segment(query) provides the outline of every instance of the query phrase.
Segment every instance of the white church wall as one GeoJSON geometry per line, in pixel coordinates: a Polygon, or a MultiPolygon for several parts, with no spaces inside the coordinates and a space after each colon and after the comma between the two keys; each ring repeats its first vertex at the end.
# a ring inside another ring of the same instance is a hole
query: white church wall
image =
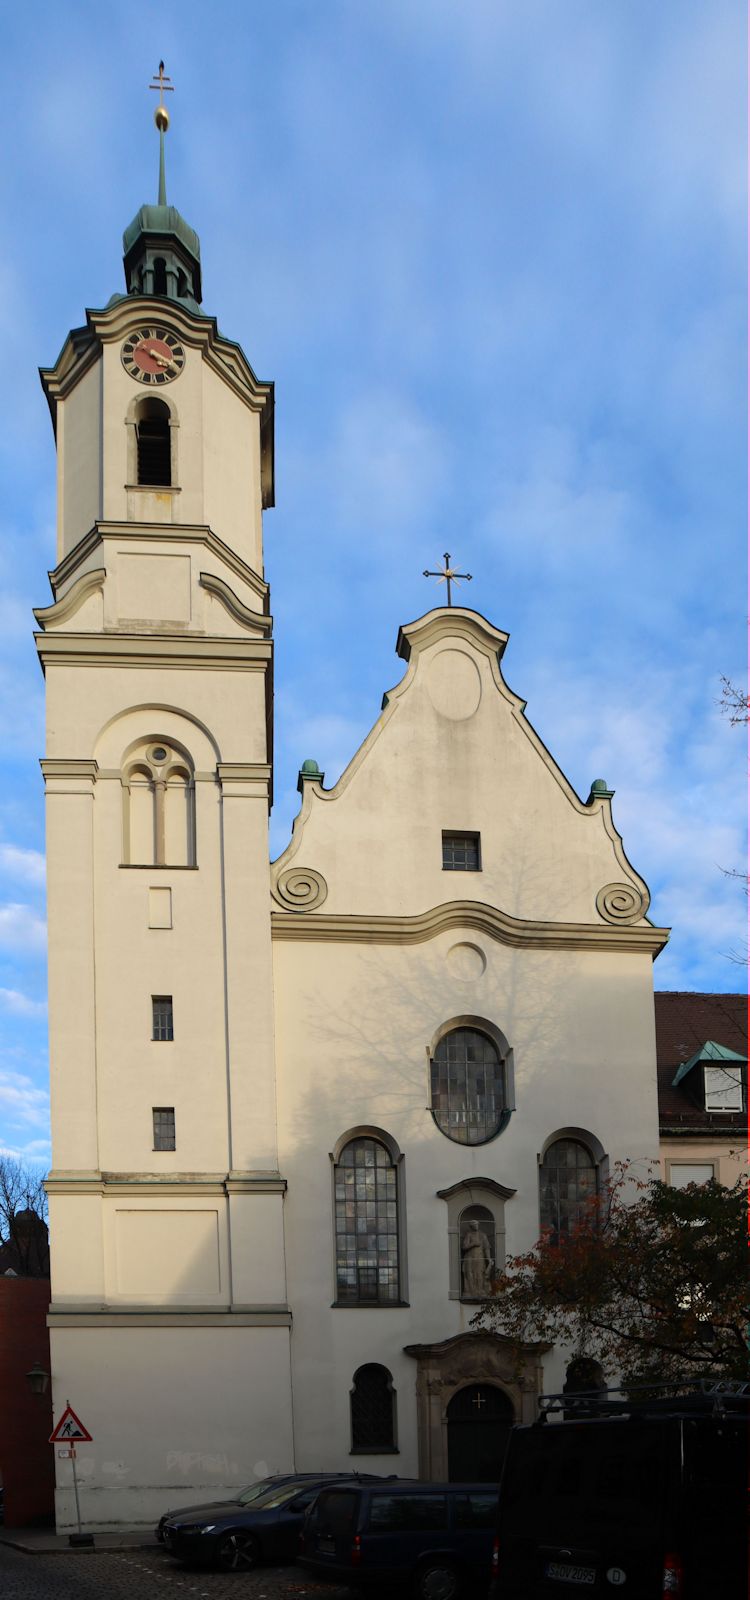
{"type": "MultiPolygon", "coordinates": [[[[190,1324],[189,1315],[166,1326],[113,1326],[104,1318],[73,1330],[52,1326],[51,1357],[56,1396],[68,1396],[93,1436],[93,1443],[79,1446],[77,1465],[83,1518],[87,1528],[152,1524],[167,1508],[221,1497],[227,1489],[244,1487],[270,1471],[290,1470],[293,1460],[291,1413],[288,1402],[289,1336],[286,1328],[231,1327],[228,1319],[209,1327],[190,1324]]],[[[76,1527],[71,1464],[58,1460],[57,1527],[64,1533],[76,1527]]]]}
{"type": "Polygon", "coordinates": [[[58,416],[57,462],[58,480],[58,525],[57,542],[58,562],[71,549],[102,513],[102,465],[100,445],[102,425],[102,389],[103,373],[101,356],[83,375],[68,397],[58,416]]]}

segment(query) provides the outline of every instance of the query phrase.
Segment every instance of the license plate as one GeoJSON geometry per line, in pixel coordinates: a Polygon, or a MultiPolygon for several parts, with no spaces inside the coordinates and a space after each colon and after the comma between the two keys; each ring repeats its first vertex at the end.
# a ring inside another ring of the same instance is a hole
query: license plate
{"type": "Polygon", "coordinates": [[[588,1567],[556,1562],[548,1562],[546,1568],[546,1576],[550,1579],[574,1584],[587,1585],[594,1585],[596,1581],[596,1569],[588,1567]]]}
{"type": "Polygon", "coordinates": [[[328,1553],[335,1553],[335,1541],[333,1537],[327,1536],[319,1536],[317,1544],[319,1552],[328,1553]]]}

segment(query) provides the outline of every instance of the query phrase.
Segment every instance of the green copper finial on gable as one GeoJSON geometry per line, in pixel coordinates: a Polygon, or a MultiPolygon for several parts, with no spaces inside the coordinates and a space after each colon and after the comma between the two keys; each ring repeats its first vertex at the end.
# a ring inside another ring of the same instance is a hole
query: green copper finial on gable
{"type": "Polygon", "coordinates": [[[322,785],[324,781],[324,773],[319,767],[317,761],[313,758],[307,758],[303,762],[298,775],[297,789],[300,794],[303,790],[303,784],[306,782],[316,782],[322,785]]]}
{"type": "Polygon", "coordinates": [[[143,206],[126,230],[123,238],[125,275],[128,294],[181,301],[194,311],[199,310],[202,296],[199,238],[176,208],[167,204],[165,168],[165,135],[169,127],[169,115],[163,101],[164,92],[173,92],[173,86],[160,61],[159,70],[149,88],[159,93],[159,101],[154,117],[160,141],[158,200],[156,204],[143,206]]]}

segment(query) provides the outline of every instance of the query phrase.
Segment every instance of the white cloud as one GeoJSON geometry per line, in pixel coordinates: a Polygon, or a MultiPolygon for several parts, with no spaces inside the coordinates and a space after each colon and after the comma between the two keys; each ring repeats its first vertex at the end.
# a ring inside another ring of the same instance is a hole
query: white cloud
{"type": "Polygon", "coordinates": [[[4,871],[8,876],[27,883],[40,886],[45,885],[45,856],[37,850],[6,844],[0,844],[0,870],[4,871]]]}
{"type": "Polygon", "coordinates": [[[43,1016],[47,1011],[46,1002],[34,1000],[18,990],[0,987],[0,1006],[13,1014],[26,1017],[43,1016]]]}
{"type": "Polygon", "coordinates": [[[18,950],[42,952],[46,950],[46,922],[35,910],[27,905],[9,902],[0,905],[0,947],[4,947],[14,952],[18,950]]]}
{"type": "Polygon", "coordinates": [[[47,1092],[35,1084],[29,1076],[0,1065],[0,1114],[4,1114],[7,1121],[13,1129],[24,1124],[47,1130],[49,1123],[49,1097],[47,1092]]]}

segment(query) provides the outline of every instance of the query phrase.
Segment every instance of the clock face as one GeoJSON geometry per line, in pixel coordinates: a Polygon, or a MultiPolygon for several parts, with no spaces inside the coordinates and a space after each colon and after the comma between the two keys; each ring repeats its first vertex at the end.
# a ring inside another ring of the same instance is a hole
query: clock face
{"type": "Polygon", "coordinates": [[[185,364],[185,353],[179,341],[171,331],[161,326],[150,326],[137,328],[124,342],[121,353],[122,362],[129,375],[141,383],[157,386],[165,384],[179,376],[185,364]]]}

